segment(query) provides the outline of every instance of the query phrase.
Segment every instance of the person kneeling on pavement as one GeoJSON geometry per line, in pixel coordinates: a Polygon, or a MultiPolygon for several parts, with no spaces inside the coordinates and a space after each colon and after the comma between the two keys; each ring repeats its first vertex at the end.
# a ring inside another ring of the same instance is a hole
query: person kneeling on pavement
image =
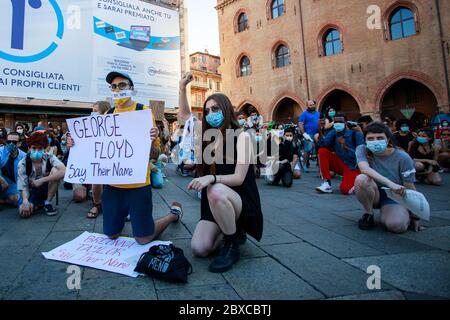
{"type": "Polygon", "coordinates": [[[324,138],[319,141],[319,161],[321,174],[324,181],[322,185],[316,188],[317,191],[323,193],[332,193],[333,191],[331,184],[331,177],[330,170],[342,176],[342,182],[340,186],[341,193],[345,195],[351,194],[354,188],[355,179],[360,173],[357,166],[355,151],[358,146],[364,144],[363,133],[349,129],[346,124],[346,117],[339,113],[334,119],[334,124],[333,128],[324,138]]]}
{"type": "MultiPolygon", "coordinates": [[[[181,204],[174,202],[171,207],[170,212],[165,216],[157,220],[153,220],[153,205],[152,196],[150,163],[152,159],[158,159],[160,151],[160,146],[159,131],[153,116],[153,126],[148,136],[141,139],[148,138],[151,144],[151,150],[149,156],[149,164],[145,183],[136,183],[116,185],[104,185],[101,202],[103,210],[103,233],[111,239],[116,239],[120,237],[125,224],[125,219],[131,222],[133,235],[137,243],[141,245],[145,245],[158,238],[167,227],[172,223],[176,223],[180,221],[183,213],[181,204]]],[[[120,72],[110,72],[106,77],[106,82],[110,85],[111,93],[115,107],[108,112],[108,114],[114,114],[128,112],[136,112],[142,110],[151,110],[150,107],[138,103],[133,100],[134,83],[128,74],[120,72]]],[[[71,137],[68,141],[68,147],[74,147],[74,141],[71,137]]]]}
{"type": "Polygon", "coordinates": [[[29,218],[37,209],[44,208],[47,215],[53,216],[57,214],[57,210],[52,206],[52,201],[57,191],[60,181],[64,178],[65,172],[65,166],[56,156],[46,153],[45,150],[48,146],[48,139],[46,134],[42,132],[35,132],[28,138],[27,143],[29,147],[29,151],[25,158],[20,161],[18,165],[18,174],[17,187],[19,194],[19,213],[22,218],[29,218]]]}
{"type": "Polygon", "coordinates": [[[357,177],[355,184],[356,188],[356,196],[364,208],[365,212],[359,222],[359,228],[362,230],[371,230],[374,226],[374,218],[373,209],[380,209],[381,217],[381,223],[385,226],[387,230],[393,233],[403,233],[407,231],[409,226],[416,232],[421,230],[419,220],[415,215],[409,213],[407,209],[388,197],[386,192],[383,187],[389,188],[394,192],[403,196],[406,194],[406,189],[415,190],[415,172],[416,172],[414,160],[404,151],[394,146],[394,138],[392,133],[386,125],[380,122],[375,122],[368,125],[364,132],[366,144],[358,147],[356,153],[358,164],[362,174],[357,177]]]}
{"type": "Polygon", "coordinates": [[[16,132],[10,132],[7,136],[6,145],[0,148],[0,204],[5,204],[15,206],[17,206],[18,198],[17,184],[18,168],[19,162],[27,155],[22,151],[20,149],[20,135],[16,132]]]}
{"type": "Polygon", "coordinates": [[[281,179],[283,186],[289,188],[293,185],[293,175],[294,167],[297,162],[298,158],[293,142],[294,134],[294,130],[291,128],[289,128],[284,131],[284,140],[279,142],[279,155],[278,170],[274,177],[273,185],[278,185],[281,179]]]}

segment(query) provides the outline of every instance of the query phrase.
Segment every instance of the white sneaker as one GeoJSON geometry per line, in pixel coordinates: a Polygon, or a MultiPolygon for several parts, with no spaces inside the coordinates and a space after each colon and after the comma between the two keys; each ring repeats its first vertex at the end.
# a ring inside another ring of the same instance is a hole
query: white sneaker
{"type": "Polygon", "coordinates": [[[322,193],[326,193],[328,194],[333,193],[333,190],[331,185],[326,181],[321,185],[322,186],[316,188],[317,191],[322,193]]]}

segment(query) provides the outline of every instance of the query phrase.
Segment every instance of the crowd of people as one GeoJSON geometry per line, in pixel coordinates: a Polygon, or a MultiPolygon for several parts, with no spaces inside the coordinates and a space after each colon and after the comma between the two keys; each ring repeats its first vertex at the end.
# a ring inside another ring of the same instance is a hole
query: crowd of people
{"type": "MultiPolygon", "coordinates": [[[[227,96],[215,93],[205,101],[203,117],[199,120],[191,113],[185,89],[193,79],[192,73],[185,73],[180,81],[180,122],[172,133],[166,120],[154,123],[149,136],[151,147],[146,182],[141,184],[113,185],[88,185],[63,183],[65,188],[73,190],[73,201],[82,202],[92,199],[92,206],[86,217],[93,220],[103,213],[103,232],[112,239],[119,237],[126,222],[130,220],[135,240],[141,244],[147,244],[157,238],[170,224],[180,221],[183,215],[182,204],[173,202],[167,216],[155,221],[152,214],[152,188],[164,188],[164,168],[170,162],[176,163],[179,175],[193,177],[187,188],[196,191],[201,201],[199,220],[193,235],[191,245],[193,254],[198,257],[207,257],[217,253],[209,268],[210,272],[223,272],[230,269],[240,258],[240,247],[249,235],[259,241],[263,233],[263,214],[256,180],[263,177],[270,185],[282,185],[287,188],[309,171],[313,162],[318,164],[322,184],[315,189],[322,194],[333,193],[334,178],[341,177],[339,189],[343,195],[355,195],[364,212],[358,224],[361,230],[371,230],[374,226],[374,209],[380,209],[382,223],[390,233],[403,233],[409,229],[421,231],[419,218],[387,196],[385,187],[402,196],[410,189],[414,191],[416,182],[440,185],[442,172],[450,169],[450,129],[447,121],[442,122],[436,131],[425,128],[416,128],[406,119],[387,119],[379,123],[366,115],[352,122],[330,105],[323,114],[317,110],[316,101],[307,101],[307,110],[301,114],[297,123],[266,123],[256,109],[251,109],[248,113],[236,112],[227,96]],[[203,139],[209,130],[216,130],[222,138],[203,139]],[[211,152],[212,161],[203,161],[205,152],[211,152]],[[238,133],[230,138],[227,134],[229,130],[238,133]],[[228,147],[236,151],[230,156],[228,147]]],[[[17,123],[14,129],[7,130],[0,122],[0,203],[17,207],[21,218],[28,218],[40,208],[49,216],[57,214],[53,201],[63,180],[70,151],[75,145],[70,133],[59,126],[55,128],[49,123],[45,129],[42,123],[30,129],[27,124],[17,123]]],[[[133,100],[134,83],[128,74],[112,71],[106,78],[115,107],[104,101],[95,102],[91,116],[151,109],[133,100]]]]}

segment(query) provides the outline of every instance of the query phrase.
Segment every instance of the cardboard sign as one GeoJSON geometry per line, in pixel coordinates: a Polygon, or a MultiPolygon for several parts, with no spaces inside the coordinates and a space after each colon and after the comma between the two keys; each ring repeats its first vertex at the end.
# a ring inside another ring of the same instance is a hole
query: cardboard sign
{"type": "Polygon", "coordinates": [[[163,121],[165,118],[165,102],[163,101],[150,100],[150,104],[151,108],[153,111],[155,116],[155,120],[158,121],[163,121]]]}
{"type": "Polygon", "coordinates": [[[150,136],[150,130],[153,126],[152,114],[150,110],[129,112],[71,119],[67,120],[68,127],[75,144],[71,149],[66,170],[65,181],[70,183],[85,184],[132,184],[145,183],[147,175],[151,145],[150,136]]]}
{"type": "Polygon", "coordinates": [[[133,277],[137,277],[140,273],[133,272],[142,254],[146,252],[153,246],[162,244],[167,245],[172,243],[169,241],[155,241],[145,245],[139,245],[133,238],[121,237],[115,240],[110,239],[105,235],[85,232],[73,240],[48,252],[42,253],[46,259],[64,262],[77,265],[89,267],[133,277]]]}

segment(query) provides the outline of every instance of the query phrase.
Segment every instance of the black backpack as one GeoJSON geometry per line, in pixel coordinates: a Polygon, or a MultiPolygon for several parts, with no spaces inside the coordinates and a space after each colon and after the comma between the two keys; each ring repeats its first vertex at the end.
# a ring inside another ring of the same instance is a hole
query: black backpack
{"type": "Polygon", "coordinates": [[[170,244],[171,245],[160,245],[151,247],[148,252],[142,254],[134,271],[140,273],[162,280],[179,283],[187,283],[188,275],[192,273],[192,266],[185,256],[183,250],[170,244]]]}
{"type": "MultiPolygon", "coordinates": [[[[136,110],[134,111],[142,111],[144,107],[144,105],[143,104],[139,104],[139,102],[136,106],[136,110]]],[[[108,114],[113,114],[115,110],[115,108],[111,108],[107,113],[108,114]]]]}

